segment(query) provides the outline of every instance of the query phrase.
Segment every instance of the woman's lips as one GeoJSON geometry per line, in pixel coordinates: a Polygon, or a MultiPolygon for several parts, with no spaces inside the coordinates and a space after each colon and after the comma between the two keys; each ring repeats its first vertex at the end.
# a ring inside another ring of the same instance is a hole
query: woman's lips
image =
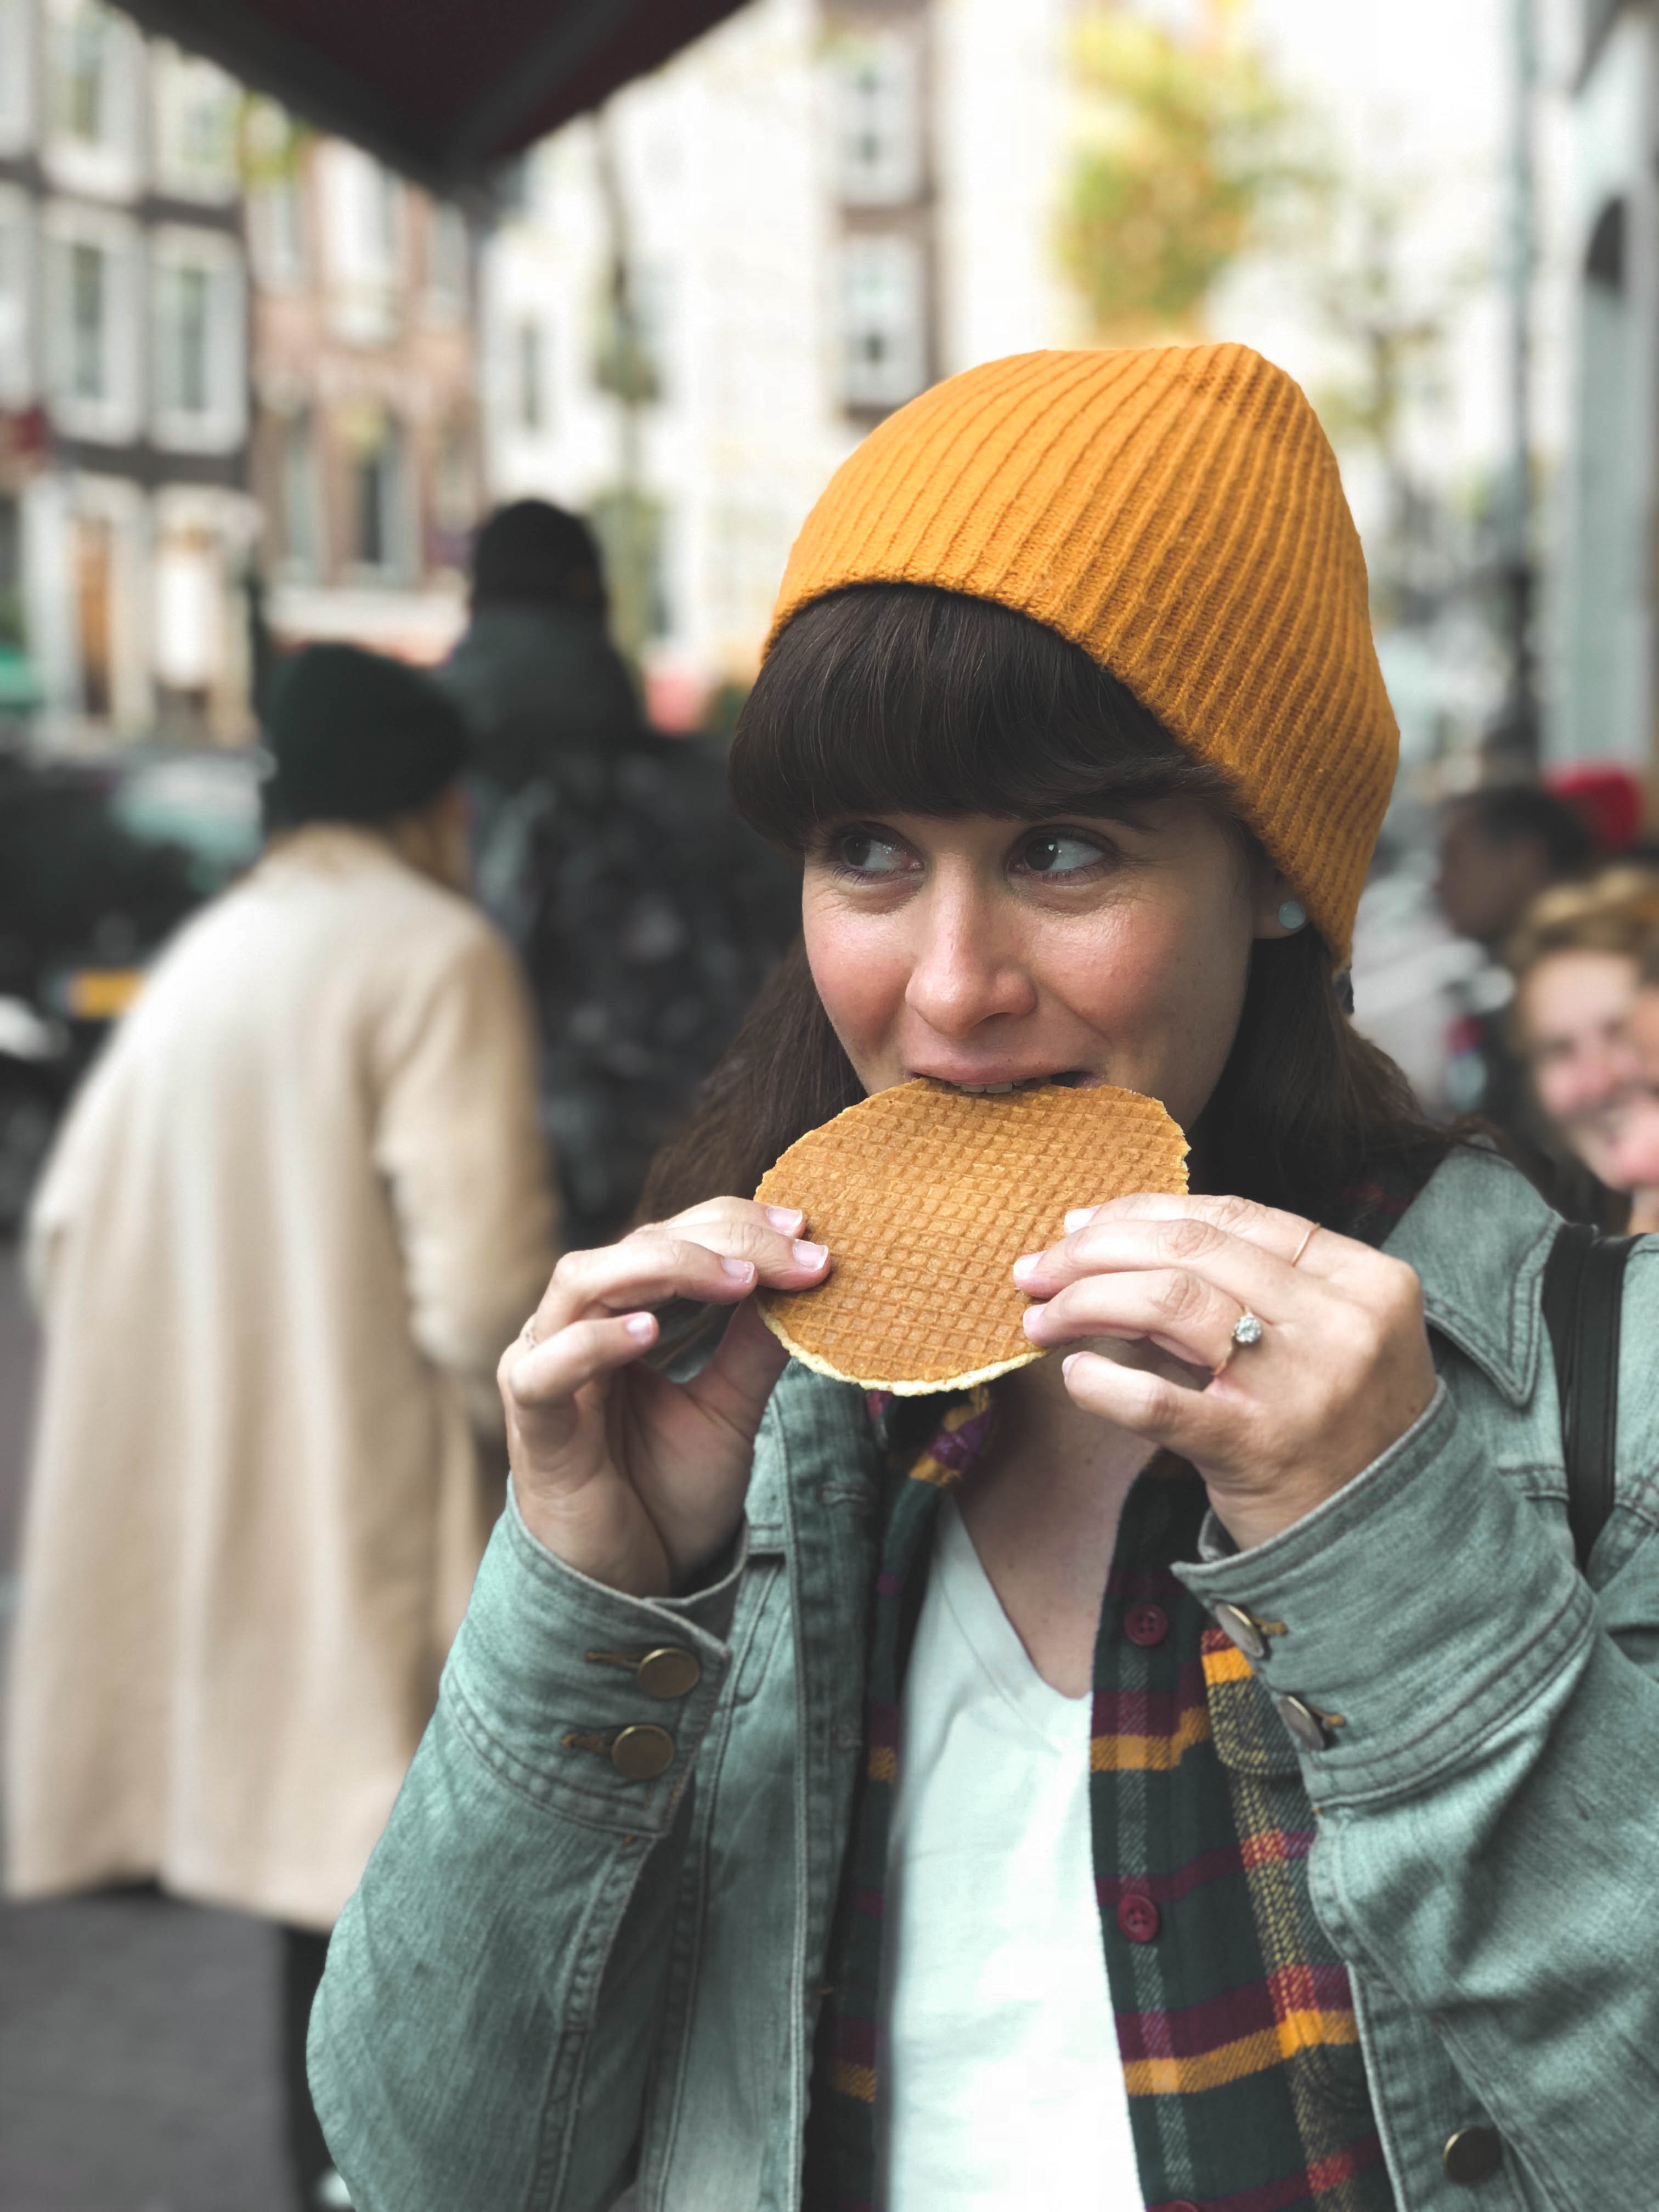
{"type": "Polygon", "coordinates": [[[1005,1095],[1021,1089],[1039,1087],[1049,1084],[1074,1088],[1089,1087],[1091,1079],[1085,1071],[1073,1069],[991,1082],[976,1082],[928,1073],[926,1070],[915,1072],[969,1095],[1005,1095]]]}

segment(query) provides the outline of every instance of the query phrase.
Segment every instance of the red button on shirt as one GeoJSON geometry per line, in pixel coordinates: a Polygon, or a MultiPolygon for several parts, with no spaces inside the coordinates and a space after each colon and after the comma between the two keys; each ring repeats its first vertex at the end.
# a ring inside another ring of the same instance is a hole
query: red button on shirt
{"type": "Polygon", "coordinates": [[[1134,1606],[1128,1610],[1124,1621],[1125,1632],[1130,1641],[1138,1646],[1150,1648],[1161,1644],[1169,1633],[1169,1619],[1163,1607],[1152,1603],[1141,1603],[1134,1606]]]}
{"type": "Polygon", "coordinates": [[[1139,1893],[1129,1893],[1121,1897],[1116,1907],[1115,1917],[1120,1931],[1131,1942],[1144,1943],[1152,1941],[1159,1931],[1161,1922],[1158,1907],[1150,1897],[1139,1893]]]}

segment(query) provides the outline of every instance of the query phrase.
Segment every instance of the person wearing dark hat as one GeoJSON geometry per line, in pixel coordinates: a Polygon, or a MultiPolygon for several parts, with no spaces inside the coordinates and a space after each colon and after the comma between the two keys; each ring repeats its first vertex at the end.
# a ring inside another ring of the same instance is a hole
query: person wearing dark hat
{"type": "Polygon", "coordinates": [[[556,1144],[573,1243],[608,1237],[632,1214],[651,1158],[680,1125],[764,979],[799,927],[793,872],[732,814],[726,796],[723,752],[706,738],[667,737],[647,727],[605,627],[606,600],[599,547],[582,520],[540,500],[521,500],[495,511],[477,534],[470,626],[440,676],[472,729],[474,848],[479,898],[525,957],[539,1017],[544,1112],[556,1144]]]}
{"type": "Polygon", "coordinates": [[[535,1097],[532,1018],[512,953],[467,897],[463,719],[428,678],[344,644],[307,648],[282,669],[268,706],[267,852],[246,879],[196,916],[166,950],[70,1114],[30,1220],[28,1263],[46,1337],[12,1662],[6,1806],[9,1892],[36,1898],[131,1881],[267,1917],[284,1930],[285,2057],[298,2203],[344,2203],[305,2089],[302,2038],[331,1925],[359,1877],[422,1730],[491,1517],[492,1370],[553,1257],[554,1212],[535,1097]]]}

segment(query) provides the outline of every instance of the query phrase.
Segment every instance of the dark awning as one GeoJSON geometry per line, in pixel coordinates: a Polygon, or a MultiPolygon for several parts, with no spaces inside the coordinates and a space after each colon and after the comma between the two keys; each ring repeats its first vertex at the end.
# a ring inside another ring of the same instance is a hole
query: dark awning
{"type": "Polygon", "coordinates": [[[252,88],[271,94],[318,128],[353,139],[413,178],[445,195],[474,189],[498,163],[663,61],[738,6],[740,0],[121,0],[126,10],[146,27],[216,61],[252,88]]]}

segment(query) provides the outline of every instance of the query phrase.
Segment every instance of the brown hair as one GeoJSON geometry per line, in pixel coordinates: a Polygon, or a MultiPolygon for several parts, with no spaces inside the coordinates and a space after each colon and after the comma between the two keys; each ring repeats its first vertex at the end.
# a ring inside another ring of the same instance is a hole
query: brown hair
{"type": "Polygon", "coordinates": [[[1659,874],[1627,866],[1608,869],[1588,882],[1554,885],[1534,900],[1504,951],[1504,959],[1520,987],[1540,962],[1559,954],[1595,951],[1639,959],[1659,927],[1659,874]]]}
{"type": "MultiPolygon", "coordinates": [[[[909,811],[937,817],[980,813],[1038,822],[1054,811],[1137,798],[1188,796],[1213,808],[1256,856],[1221,770],[1194,760],[1122,685],[1080,649],[1029,617],[986,601],[927,586],[852,586],[808,605],[780,632],[740,717],[730,765],[737,811],[775,844],[799,854],[816,830],[848,818],[909,811]]],[[[1346,1020],[1325,944],[1310,925],[1290,938],[1255,945],[1238,1030],[1214,1094],[1192,1132],[1194,1188],[1231,1192],[1330,1220],[1360,1180],[1390,1162],[1428,1172],[1449,1141],[1420,1116],[1401,1073],[1346,1020]]],[[[644,1218],[659,1218],[718,1192],[747,1193],[787,1144],[864,1095],[819,1000],[799,942],[763,991],[726,1057],[708,1081],[690,1127],[654,1162],[641,1206],[644,1218]]]]}

